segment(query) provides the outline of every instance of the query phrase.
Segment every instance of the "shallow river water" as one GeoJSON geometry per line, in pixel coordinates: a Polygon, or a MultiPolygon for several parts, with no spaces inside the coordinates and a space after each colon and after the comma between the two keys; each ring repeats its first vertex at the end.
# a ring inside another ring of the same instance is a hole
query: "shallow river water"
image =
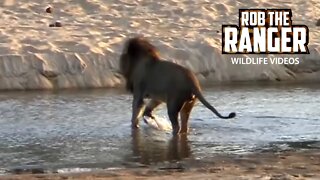
{"type": "MultiPolygon", "coordinates": [[[[120,167],[131,163],[152,164],[160,162],[181,160],[185,158],[203,159],[223,153],[236,154],[266,151],[279,151],[294,148],[298,149],[313,148],[320,148],[320,90],[319,86],[246,86],[211,88],[204,90],[204,94],[209,102],[225,115],[232,111],[237,112],[237,118],[229,120],[219,119],[201,104],[197,103],[191,114],[189,137],[172,138],[171,133],[153,129],[147,126],[141,121],[142,127],[137,131],[131,131],[130,125],[131,107],[131,95],[115,90],[95,90],[48,92],[0,92],[0,171],[5,172],[15,169],[41,168],[62,171],[69,168],[97,168],[120,167]]],[[[165,105],[156,112],[159,116],[166,117],[165,105]]]]}

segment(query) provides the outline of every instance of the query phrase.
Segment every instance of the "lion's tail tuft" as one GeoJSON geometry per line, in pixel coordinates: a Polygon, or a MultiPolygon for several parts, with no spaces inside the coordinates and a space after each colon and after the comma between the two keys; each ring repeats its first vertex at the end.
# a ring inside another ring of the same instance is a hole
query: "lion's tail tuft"
{"type": "Polygon", "coordinates": [[[224,116],[222,115],[203,97],[202,93],[201,93],[199,88],[194,88],[194,91],[193,92],[195,95],[200,101],[203,105],[204,105],[220,118],[224,119],[228,119],[233,118],[237,115],[236,114],[235,112],[231,112],[228,116],[224,116]]]}

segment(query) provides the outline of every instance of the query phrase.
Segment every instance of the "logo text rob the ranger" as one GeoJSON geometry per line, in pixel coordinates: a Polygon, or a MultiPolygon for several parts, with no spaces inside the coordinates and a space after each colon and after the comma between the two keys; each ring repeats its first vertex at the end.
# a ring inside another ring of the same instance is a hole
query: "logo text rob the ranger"
{"type": "Polygon", "coordinates": [[[236,25],[222,25],[222,53],[225,54],[309,54],[308,46],[309,34],[308,27],[304,25],[292,25],[292,13],[290,9],[239,9],[239,27],[236,25]]]}

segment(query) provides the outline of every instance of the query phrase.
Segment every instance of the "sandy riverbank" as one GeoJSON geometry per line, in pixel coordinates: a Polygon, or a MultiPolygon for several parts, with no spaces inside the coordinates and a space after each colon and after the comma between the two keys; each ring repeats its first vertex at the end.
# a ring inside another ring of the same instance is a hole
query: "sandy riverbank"
{"type": "Polygon", "coordinates": [[[309,151],[272,153],[270,152],[258,153],[249,155],[227,156],[218,155],[201,161],[193,160],[186,160],[179,163],[153,165],[144,167],[115,170],[102,170],[95,172],[82,173],[64,174],[32,174],[16,175],[0,176],[0,179],[8,180],[18,179],[16,180],[35,179],[52,179],[56,180],[61,179],[78,179],[82,180],[93,179],[162,179],[216,179],[286,179],[320,179],[320,153],[315,150],[307,150],[309,151]]]}
{"type": "Polygon", "coordinates": [[[320,30],[316,23],[320,15],[319,0],[293,2],[278,0],[267,1],[263,0],[237,1],[230,0],[224,1],[220,0],[212,2],[201,0],[191,3],[187,0],[180,1],[172,0],[151,2],[146,0],[138,1],[117,0],[113,1],[97,0],[93,1],[61,0],[35,2],[26,0],[5,0],[0,2],[0,11],[2,15],[0,30],[0,90],[84,88],[111,87],[117,87],[123,83],[116,72],[118,68],[118,58],[125,39],[138,34],[146,36],[158,47],[163,58],[180,64],[196,72],[200,81],[208,83],[219,83],[241,81],[286,81],[311,82],[320,81],[320,39],[320,30]],[[292,8],[294,24],[304,24],[308,26],[310,31],[310,39],[309,46],[311,55],[299,55],[300,65],[233,65],[230,60],[231,55],[221,55],[221,24],[238,24],[238,8],[292,8]],[[55,21],[60,21],[64,27],[49,28],[49,24],[55,21]],[[53,14],[49,14],[44,10],[50,5],[53,9],[53,14]]]}

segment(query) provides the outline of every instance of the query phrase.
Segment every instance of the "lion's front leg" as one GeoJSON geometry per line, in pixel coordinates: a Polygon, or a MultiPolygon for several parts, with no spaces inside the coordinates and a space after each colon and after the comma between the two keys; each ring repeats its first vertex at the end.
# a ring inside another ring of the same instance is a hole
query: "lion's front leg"
{"type": "Polygon", "coordinates": [[[131,120],[132,124],[132,128],[138,128],[139,126],[139,118],[140,118],[142,114],[142,110],[144,109],[144,102],[142,96],[137,96],[135,94],[133,99],[132,106],[132,116],[131,120]]]}
{"type": "Polygon", "coordinates": [[[163,102],[161,101],[152,99],[147,105],[144,111],[143,116],[147,116],[152,118],[155,119],[153,115],[152,114],[153,110],[157,107],[163,102]]]}

